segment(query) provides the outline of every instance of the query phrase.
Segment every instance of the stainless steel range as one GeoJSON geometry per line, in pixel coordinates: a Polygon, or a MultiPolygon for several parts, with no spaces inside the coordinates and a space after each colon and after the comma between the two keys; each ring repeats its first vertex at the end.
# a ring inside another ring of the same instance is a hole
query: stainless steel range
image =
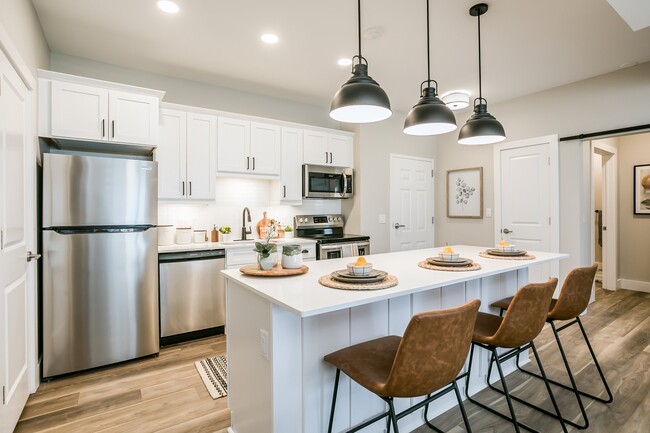
{"type": "Polygon", "coordinates": [[[326,214],[324,215],[297,215],[294,219],[294,223],[297,237],[315,239],[317,243],[316,256],[318,260],[333,259],[337,258],[358,256],[370,254],[370,236],[358,235],[344,234],[344,219],[343,215],[337,214],[326,214]]]}

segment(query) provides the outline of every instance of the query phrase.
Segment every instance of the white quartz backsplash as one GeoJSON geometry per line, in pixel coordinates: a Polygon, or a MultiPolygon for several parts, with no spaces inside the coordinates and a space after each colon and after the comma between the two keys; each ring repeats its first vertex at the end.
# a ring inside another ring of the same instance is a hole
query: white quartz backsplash
{"type": "Polygon", "coordinates": [[[202,202],[159,202],[158,225],[174,225],[178,227],[191,227],[195,229],[202,229],[211,230],[214,224],[218,227],[228,225],[232,228],[234,240],[240,237],[242,214],[244,207],[248,207],[251,212],[251,225],[254,231],[257,223],[263,216],[265,210],[269,218],[277,220],[284,225],[293,225],[293,217],[298,214],[341,213],[341,200],[303,200],[302,206],[275,205],[271,207],[271,182],[266,180],[217,177],[216,182],[216,200],[210,203],[202,202]]]}

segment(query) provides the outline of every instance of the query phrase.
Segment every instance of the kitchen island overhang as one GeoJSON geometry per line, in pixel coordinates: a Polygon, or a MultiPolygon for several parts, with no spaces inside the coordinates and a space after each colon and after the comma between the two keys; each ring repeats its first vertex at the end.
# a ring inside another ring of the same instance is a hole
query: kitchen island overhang
{"type": "MultiPolygon", "coordinates": [[[[459,272],[434,271],[418,267],[418,262],[438,254],[439,248],[373,255],[366,258],[377,268],[398,277],[399,284],[391,288],[373,291],[353,291],[332,289],[318,284],[319,277],[344,268],[350,258],[311,262],[309,273],[300,276],[280,278],[266,278],[243,276],[237,270],[223,271],[227,279],[227,324],[229,368],[229,404],[232,414],[232,433],[265,432],[326,432],[335,370],[321,359],[325,354],[353,344],[387,335],[402,335],[412,315],[424,311],[458,306],[471,299],[481,299],[481,311],[499,313],[489,308],[490,302],[514,294],[518,288],[528,283],[528,267],[567,258],[567,254],[532,252],[534,260],[503,260],[481,258],[478,254],[486,248],[460,245],[453,248],[463,256],[480,263],[482,270],[459,272]]],[[[344,378],[340,383],[334,431],[342,431],[384,410],[384,403],[368,391],[344,378]]],[[[482,353],[474,362],[471,394],[485,385],[487,355],[482,353]]],[[[400,426],[409,431],[423,424],[421,410],[400,420],[400,426]]],[[[429,413],[432,417],[453,406],[454,398],[442,398],[429,413]]],[[[395,404],[397,411],[411,404],[403,399],[395,404]]],[[[366,431],[383,431],[382,422],[366,431]]]]}

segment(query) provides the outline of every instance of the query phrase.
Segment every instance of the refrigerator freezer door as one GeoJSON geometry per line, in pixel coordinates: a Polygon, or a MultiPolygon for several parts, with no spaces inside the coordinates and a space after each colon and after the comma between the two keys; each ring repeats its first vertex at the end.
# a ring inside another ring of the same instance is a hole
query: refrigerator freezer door
{"type": "Polygon", "coordinates": [[[43,230],[43,350],[43,377],[49,377],[100,366],[157,353],[159,349],[157,237],[155,227],[144,231],[113,233],[60,234],[51,230],[43,230]]]}
{"type": "Polygon", "coordinates": [[[43,185],[43,227],[127,226],[140,225],[157,225],[157,163],[149,161],[114,158],[56,154],[44,154],[43,185]]]}

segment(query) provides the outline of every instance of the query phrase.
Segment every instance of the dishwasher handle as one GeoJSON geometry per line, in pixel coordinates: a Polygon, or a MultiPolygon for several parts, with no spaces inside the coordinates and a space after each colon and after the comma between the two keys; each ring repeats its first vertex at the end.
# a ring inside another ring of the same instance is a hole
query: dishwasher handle
{"type": "Polygon", "coordinates": [[[210,250],[192,251],[159,253],[159,263],[180,262],[187,261],[202,260],[225,259],[225,250],[222,249],[218,250],[210,250]]]}

